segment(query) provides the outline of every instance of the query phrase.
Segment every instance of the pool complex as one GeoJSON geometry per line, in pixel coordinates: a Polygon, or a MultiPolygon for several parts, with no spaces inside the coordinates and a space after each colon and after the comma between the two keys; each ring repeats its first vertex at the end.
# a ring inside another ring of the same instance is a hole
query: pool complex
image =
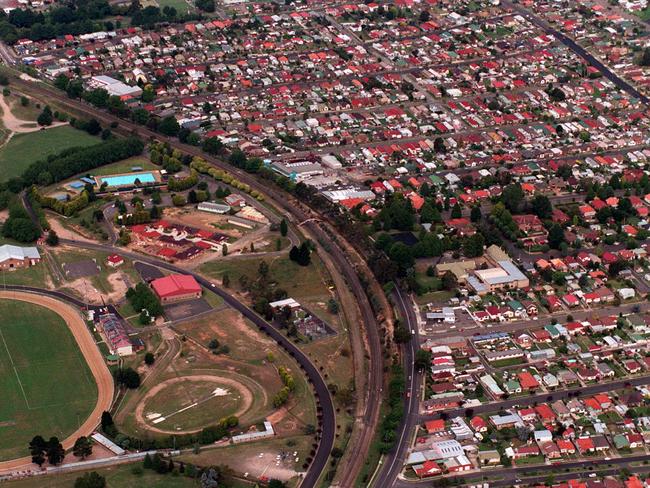
{"type": "Polygon", "coordinates": [[[154,183],[158,181],[152,172],[140,172],[138,173],[134,173],[111,176],[104,176],[98,177],[98,185],[101,186],[104,182],[110,187],[134,186],[136,179],[142,184],[154,183]]]}

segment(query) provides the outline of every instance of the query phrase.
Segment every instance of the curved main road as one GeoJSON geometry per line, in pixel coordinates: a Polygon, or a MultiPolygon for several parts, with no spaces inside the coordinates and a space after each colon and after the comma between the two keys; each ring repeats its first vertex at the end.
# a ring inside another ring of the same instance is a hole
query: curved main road
{"type": "MultiPolygon", "coordinates": [[[[209,164],[226,171],[267,197],[268,202],[284,213],[294,225],[305,223],[301,226],[322,245],[331,256],[337,272],[341,274],[349,286],[359,307],[368,345],[368,385],[362,427],[359,435],[348,448],[353,450],[355,454],[343,472],[340,486],[347,488],[353,486],[364,463],[378,425],[384,380],[383,367],[384,363],[380,335],[380,326],[366,293],[366,287],[361,283],[356,266],[361,266],[369,279],[374,279],[362,258],[347,246],[343,238],[330,226],[319,222],[319,215],[303,205],[297,200],[288,194],[223,161],[203,153],[200,148],[181,143],[177,140],[162,136],[146,128],[97,109],[81,101],[73,101],[56,89],[42,83],[29,82],[19,78],[11,78],[11,84],[19,90],[29,93],[36,93],[45,98],[54,100],[61,106],[89,117],[94,117],[105,125],[115,122],[119,124],[113,131],[127,135],[133,133],[147,138],[163,140],[187,154],[204,158],[209,164]]],[[[333,438],[336,425],[333,421],[324,423],[323,441],[333,438]]],[[[299,349],[289,342],[294,355],[300,354],[299,349]]],[[[331,406],[331,399],[328,392],[328,402],[331,406]]],[[[265,328],[271,327],[263,321],[265,328]]],[[[327,449],[328,456],[332,444],[327,449]]],[[[276,331],[279,337],[285,337],[276,331]]],[[[321,407],[325,410],[325,405],[321,403],[321,407]]],[[[155,265],[166,266],[156,262],[155,265]]],[[[321,468],[326,467],[323,461],[321,468]]]]}
{"type": "MultiPolygon", "coordinates": [[[[278,329],[266,321],[255,312],[222,289],[215,286],[201,275],[145,255],[138,254],[119,249],[119,254],[135,261],[140,261],[166,270],[174,273],[191,274],[204,288],[220,297],[231,307],[239,312],[275,341],[295,360],[306,375],[314,390],[317,402],[320,441],[312,463],[304,478],[301,486],[307,488],[315,487],[322,472],[325,468],[334,442],[336,426],[335,412],[330,393],[325,382],[318,369],[311,362],[305,354],[278,329]]],[[[61,244],[112,253],[116,251],[115,247],[65,239],[60,239],[61,244]]]]}
{"type": "MultiPolygon", "coordinates": [[[[7,286],[4,290],[0,291],[0,298],[18,300],[45,307],[52,310],[63,318],[72,334],[97,384],[98,394],[96,403],[91,413],[77,429],[62,441],[65,450],[72,448],[78,436],[89,436],[100,422],[102,413],[110,410],[114,395],[114,385],[113,378],[85,322],[76,309],[69,304],[80,305],[78,301],[58,292],[52,292],[35,288],[7,286]]],[[[29,468],[32,464],[31,456],[0,462],[0,471],[12,471],[29,468]]]]}

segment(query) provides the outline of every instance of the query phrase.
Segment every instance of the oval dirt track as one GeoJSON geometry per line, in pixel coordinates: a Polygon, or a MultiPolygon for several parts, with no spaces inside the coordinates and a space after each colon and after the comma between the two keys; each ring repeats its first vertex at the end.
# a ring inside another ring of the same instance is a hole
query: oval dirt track
{"type": "MultiPolygon", "coordinates": [[[[89,416],[78,429],[62,441],[63,446],[66,450],[71,448],[78,437],[90,435],[96,427],[100,423],[102,412],[110,410],[114,394],[114,385],[112,376],[92,336],[78,310],[72,306],[59,300],[38,294],[14,291],[0,291],[0,298],[18,300],[42,306],[55,312],[63,318],[72,334],[97,384],[98,394],[96,405],[89,416]]],[[[8,461],[0,462],[0,471],[12,471],[36,466],[31,463],[31,457],[28,456],[8,461]]],[[[26,433],[25,442],[25,448],[33,435],[39,433],[26,433]]]]}

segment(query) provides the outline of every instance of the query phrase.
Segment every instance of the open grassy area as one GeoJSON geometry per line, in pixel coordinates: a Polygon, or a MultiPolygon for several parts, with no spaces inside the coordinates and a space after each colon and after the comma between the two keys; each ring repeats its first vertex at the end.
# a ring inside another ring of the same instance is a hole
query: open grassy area
{"type": "Polygon", "coordinates": [[[195,10],[193,6],[185,0],[158,0],[158,4],[161,9],[167,6],[175,8],[179,13],[187,13],[188,9],[192,11],[195,10]]]}
{"type": "MultiPolygon", "coordinates": [[[[197,454],[188,454],[182,455],[177,459],[201,466],[206,466],[223,464],[238,472],[248,472],[251,480],[258,478],[263,472],[266,477],[276,477],[279,471],[290,472],[292,469],[300,473],[303,469],[302,465],[309,452],[313,438],[305,435],[300,435],[286,438],[274,438],[252,443],[226,446],[222,448],[204,450],[197,454]],[[290,452],[292,456],[281,462],[280,466],[276,466],[276,456],[283,452],[290,452]],[[297,463],[292,452],[296,452],[297,463]]],[[[297,479],[293,478],[287,481],[287,486],[292,487],[297,486],[297,479]]]]}
{"type": "Polygon", "coordinates": [[[314,313],[340,331],[340,324],[339,317],[328,312],[327,307],[328,300],[333,297],[333,293],[328,289],[329,283],[329,276],[321,260],[317,255],[313,253],[312,262],[309,266],[303,267],[290,260],[287,256],[268,258],[253,255],[245,258],[215,260],[204,264],[199,268],[200,272],[208,276],[221,280],[224,274],[228,274],[232,288],[240,290],[239,281],[241,276],[245,276],[252,281],[258,279],[258,271],[260,263],[264,261],[268,264],[270,281],[276,284],[276,287],[285,290],[289,296],[295,299],[314,313]]]}
{"type": "Polygon", "coordinates": [[[57,436],[62,439],[76,428],[91,412],[97,396],[97,387],[72,335],[61,317],[46,308],[18,301],[2,299],[0,303],[0,340],[0,397],[0,459],[5,460],[26,454],[27,443],[37,433],[47,438],[57,436]]]}
{"type": "Polygon", "coordinates": [[[0,151],[0,182],[20,175],[31,163],[71,147],[83,147],[100,143],[100,139],[66,125],[47,130],[15,135],[0,151]]]}
{"type": "MultiPolygon", "coordinates": [[[[155,385],[173,379],[201,375],[221,378],[235,382],[251,395],[249,405],[239,416],[242,430],[259,423],[273,415],[274,428],[282,434],[291,435],[301,431],[308,424],[316,425],[316,415],[314,398],[304,377],[294,362],[278,348],[277,344],[259,332],[237,312],[227,307],[196,319],[175,325],[174,330],[185,337],[179,355],[161,375],[156,378],[155,385]],[[272,398],[283,386],[277,370],[278,366],[285,366],[293,373],[296,387],[289,401],[280,412],[272,406],[272,398]],[[219,349],[214,353],[206,347],[212,339],[217,339],[219,349]],[[270,362],[268,353],[273,354],[270,362]]],[[[187,388],[176,388],[172,390],[166,387],[159,392],[152,392],[144,403],[143,414],[155,413],[168,414],[187,404],[188,400],[197,401],[203,396],[200,392],[188,392],[187,388]],[[157,402],[154,409],[151,401],[157,402]]],[[[136,405],[141,402],[155,384],[152,383],[134,393],[137,397],[130,402],[130,406],[119,411],[115,419],[123,432],[140,436],[158,437],[164,434],[151,431],[145,418],[136,416],[136,405]]],[[[194,418],[177,417],[183,421],[182,429],[192,429],[194,425],[201,426],[218,422],[219,418],[232,412],[227,410],[228,406],[206,402],[187,411],[194,418]]],[[[155,425],[156,428],[176,431],[174,415],[169,426],[167,420],[155,425]]],[[[229,384],[227,388],[233,393],[236,387],[229,384]]],[[[182,381],[179,385],[187,386],[188,382],[182,381]]]]}
{"type": "Polygon", "coordinates": [[[0,288],[6,285],[17,284],[21,285],[47,287],[51,282],[51,276],[50,271],[46,262],[43,259],[40,263],[34,266],[26,268],[16,268],[12,270],[4,270],[0,271],[0,288]]]}
{"type": "Polygon", "coordinates": [[[95,176],[100,176],[132,172],[132,167],[140,167],[144,170],[154,170],[161,169],[146,158],[137,156],[132,158],[127,159],[103,166],[92,170],[91,174],[95,176]]]}
{"type": "Polygon", "coordinates": [[[157,423],[152,420],[151,424],[163,429],[173,429],[178,427],[185,429],[199,429],[214,423],[216,419],[233,415],[241,408],[242,400],[240,393],[226,384],[213,381],[196,381],[187,380],[170,384],[145,402],[145,411],[158,413],[162,416],[156,419],[157,423]],[[214,397],[213,393],[217,388],[224,390],[223,394],[214,397]]]}
{"type": "MultiPolygon", "coordinates": [[[[128,464],[102,469],[94,470],[106,478],[108,488],[191,488],[200,486],[199,480],[179,476],[167,475],[160,475],[148,469],[141,474],[133,474],[133,469],[136,464],[128,464]]],[[[6,487],[13,488],[69,488],[73,486],[76,479],[84,474],[80,472],[57,475],[50,475],[8,483],[6,487]]]]}

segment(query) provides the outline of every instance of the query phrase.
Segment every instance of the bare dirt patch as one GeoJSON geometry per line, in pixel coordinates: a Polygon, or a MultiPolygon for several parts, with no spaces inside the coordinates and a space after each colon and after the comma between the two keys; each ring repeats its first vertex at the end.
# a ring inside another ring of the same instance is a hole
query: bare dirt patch
{"type": "Polygon", "coordinates": [[[64,227],[58,218],[53,218],[51,213],[48,213],[48,222],[50,226],[56,233],[61,239],[67,239],[86,242],[97,242],[85,236],[79,232],[74,231],[64,227]]]}

